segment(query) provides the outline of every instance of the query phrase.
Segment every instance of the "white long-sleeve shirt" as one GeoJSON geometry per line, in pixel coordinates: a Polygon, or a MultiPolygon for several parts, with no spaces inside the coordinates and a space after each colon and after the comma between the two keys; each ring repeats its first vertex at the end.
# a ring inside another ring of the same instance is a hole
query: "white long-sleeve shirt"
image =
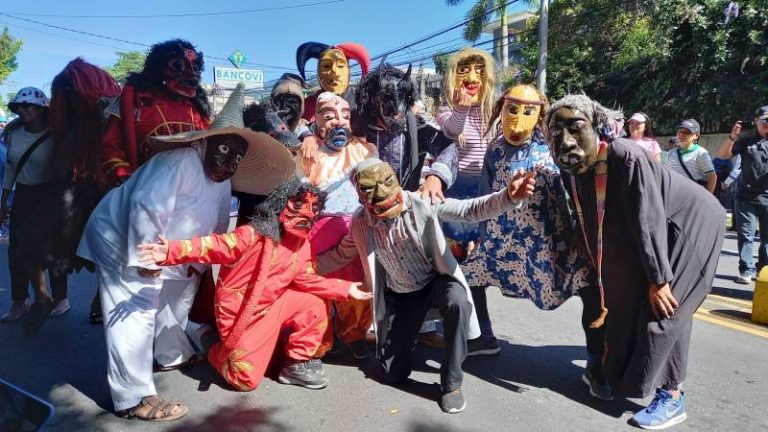
{"type": "MultiPolygon", "coordinates": [[[[231,191],[230,181],[216,183],[205,175],[202,162],[203,147],[172,150],[156,154],[136,171],[123,185],[110,191],[99,204],[91,215],[80,243],[77,254],[94,262],[99,266],[135,276],[138,267],[158,269],[155,265],[139,265],[136,247],[142,243],[155,243],[161,234],[170,240],[188,239],[197,236],[205,236],[215,232],[225,232],[228,225],[231,191]]],[[[162,279],[188,279],[188,265],[164,267],[161,275],[162,279]]],[[[207,265],[191,264],[202,271],[207,265]]]]}

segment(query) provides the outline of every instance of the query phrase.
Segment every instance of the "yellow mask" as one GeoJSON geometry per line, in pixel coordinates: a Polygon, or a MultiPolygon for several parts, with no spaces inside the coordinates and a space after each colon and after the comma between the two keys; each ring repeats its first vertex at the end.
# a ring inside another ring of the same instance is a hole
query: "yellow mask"
{"type": "Polygon", "coordinates": [[[539,120],[542,107],[544,102],[540,100],[539,94],[532,86],[526,85],[518,85],[509,90],[504,96],[505,101],[502,108],[501,123],[502,131],[506,141],[509,145],[519,146],[526,142],[532,134],[539,120]]]}
{"type": "Polygon", "coordinates": [[[477,56],[472,56],[465,59],[458,61],[456,65],[454,86],[459,91],[463,86],[472,97],[472,104],[478,104],[482,100],[485,89],[484,84],[486,77],[486,65],[482,58],[477,56]]]}
{"type": "Polygon", "coordinates": [[[329,91],[342,96],[348,87],[350,78],[349,73],[349,64],[345,55],[338,49],[331,48],[323,52],[320,56],[318,62],[318,77],[321,88],[325,91],[329,91]]]}

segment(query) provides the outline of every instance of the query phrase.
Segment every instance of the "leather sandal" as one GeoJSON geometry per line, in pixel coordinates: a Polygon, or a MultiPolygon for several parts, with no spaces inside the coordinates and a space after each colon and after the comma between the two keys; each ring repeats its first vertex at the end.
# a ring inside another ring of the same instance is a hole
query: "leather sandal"
{"type": "Polygon", "coordinates": [[[116,412],[116,416],[127,419],[135,419],[153,422],[163,422],[176,420],[185,416],[189,410],[185,405],[179,403],[161,399],[156,395],[143,397],[139,404],[132,408],[116,412]],[[178,408],[175,413],[173,411],[178,408]]]}

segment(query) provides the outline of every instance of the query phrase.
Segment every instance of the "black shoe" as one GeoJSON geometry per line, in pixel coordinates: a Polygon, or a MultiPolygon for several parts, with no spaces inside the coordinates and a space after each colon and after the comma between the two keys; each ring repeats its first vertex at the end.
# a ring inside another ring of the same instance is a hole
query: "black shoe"
{"type": "Polygon", "coordinates": [[[310,389],[321,389],[327,386],[329,382],[328,378],[325,376],[322,364],[319,360],[309,360],[291,363],[284,366],[278,377],[278,381],[283,384],[290,384],[299,386],[310,389]]]}
{"type": "Polygon", "coordinates": [[[490,338],[481,336],[480,338],[473,339],[468,341],[467,344],[468,351],[466,356],[489,355],[487,356],[499,354],[500,348],[495,337],[490,338]]]}
{"type": "Polygon", "coordinates": [[[370,349],[367,342],[364,340],[359,340],[349,344],[349,346],[352,352],[353,357],[357,360],[365,360],[370,358],[373,356],[373,352],[370,349]]]}
{"type": "Polygon", "coordinates": [[[103,323],[103,315],[100,301],[100,297],[97,291],[97,294],[92,301],[89,314],[89,322],[94,325],[103,323]]]}
{"type": "Polygon", "coordinates": [[[582,381],[589,387],[589,391],[592,396],[603,401],[613,401],[612,390],[610,385],[606,383],[599,372],[587,368],[582,376],[582,381]]]}
{"type": "Polygon", "coordinates": [[[460,388],[450,392],[444,393],[441,397],[440,402],[440,406],[443,411],[450,414],[458,413],[462,411],[466,408],[466,402],[460,389],[460,388]]]}

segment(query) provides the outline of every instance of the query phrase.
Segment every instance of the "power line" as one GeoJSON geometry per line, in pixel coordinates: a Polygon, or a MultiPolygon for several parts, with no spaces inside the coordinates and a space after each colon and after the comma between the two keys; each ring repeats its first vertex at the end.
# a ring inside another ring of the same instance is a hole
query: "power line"
{"type": "Polygon", "coordinates": [[[244,14],[260,12],[284,10],[310,7],[335,3],[340,3],[347,0],[327,0],[329,1],[286,6],[279,6],[255,9],[247,9],[231,11],[202,12],[198,13],[164,14],[138,15],[77,15],[55,14],[22,13],[14,12],[9,13],[19,16],[43,17],[50,18],[99,18],[103,19],[107,18],[132,19],[141,18],[139,19],[154,18],[181,18],[190,17],[213,16],[244,14]]]}
{"type": "MultiPolygon", "coordinates": [[[[499,37],[479,42],[469,45],[463,44],[459,44],[449,47],[447,51],[440,50],[433,52],[431,52],[421,57],[414,59],[410,59],[402,61],[388,62],[389,66],[400,67],[410,64],[421,62],[425,60],[431,60],[434,54],[439,52],[448,55],[458,52],[466,46],[477,47],[490,44],[503,38],[499,37]]],[[[263,89],[257,91],[261,93],[266,93],[271,91],[271,88],[277,80],[272,80],[265,83],[263,89]]],[[[350,79],[354,78],[358,78],[362,76],[362,71],[356,71],[354,72],[350,72],[350,79]]],[[[317,77],[312,77],[306,81],[310,81],[317,77]]]]}
{"type": "Polygon", "coordinates": [[[49,32],[39,29],[25,26],[14,23],[13,24],[6,22],[0,21],[0,24],[11,27],[23,29],[64,39],[78,42],[92,45],[106,47],[115,49],[120,50],[124,50],[124,47],[119,47],[114,45],[104,44],[97,42],[74,38],[65,36],[60,34],[49,32]]]}
{"type": "MultiPolygon", "coordinates": [[[[402,51],[436,37],[449,32],[463,26],[473,20],[468,18],[439,30],[437,30],[427,35],[405,44],[401,46],[384,52],[371,58],[372,62],[395,53],[402,51]]],[[[482,16],[485,16],[506,7],[507,6],[518,2],[520,0],[508,0],[499,5],[484,12],[482,16]]],[[[316,76],[312,76],[306,80],[309,81],[316,78],[316,76]]]]}
{"type": "MultiPolygon", "coordinates": [[[[63,26],[56,25],[18,16],[12,14],[0,12],[0,15],[14,19],[28,22],[60,30],[88,36],[147,48],[152,45],[143,43],[90,32],[83,31],[63,26]]],[[[396,48],[387,51],[372,58],[372,60],[380,59],[387,55],[397,53],[458,28],[468,23],[471,19],[466,19],[457,23],[431,33],[416,40],[396,48]]],[[[257,63],[247,62],[244,64],[273,69],[293,71],[298,69],[293,68],[257,63]]],[[[520,0],[511,0],[484,12],[484,16],[509,5],[517,2],[520,0]]],[[[209,55],[208,58],[227,62],[226,58],[218,57],[209,55]]],[[[332,0],[321,4],[339,2],[345,0],[332,0]]],[[[428,48],[422,48],[413,52],[423,51],[428,48]]],[[[432,47],[445,44],[450,42],[443,42],[432,47]]],[[[316,78],[310,76],[309,80],[316,78]]],[[[357,64],[352,67],[359,67],[357,64]]]]}
{"type": "MultiPolygon", "coordinates": [[[[0,16],[5,16],[14,19],[32,23],[60,30],[107,40],[148,48],[153,45],[124,39],[122,39],[95,33],[78,30],[63,26],[56,25],[35,20],[16,16],[6,13],[0,12],[0,16]]],[[[244,64],[260,67],[283,70],[295,71],[297,68],[292,68],[265,64],[249,62],[245,62],[244,64]]],[[[223,61],[228,61],[227,58],[212,56],[208,55],[207,58],[223,61]]]]}
{"type": "MultiPolygon", "coordinates": [[[[448,27],[434,32],[402,46],[384,52],[372,58],[373,61],[389,55],[403,50],[441,35],[465,25],[473,19],[468,18],[464,20],[448,27]]],[[[510,0],[490,9],[483,13],[483,17],[491,13],[499,10],[507,6],[518,2],[520,0],[510,0]]]]}

